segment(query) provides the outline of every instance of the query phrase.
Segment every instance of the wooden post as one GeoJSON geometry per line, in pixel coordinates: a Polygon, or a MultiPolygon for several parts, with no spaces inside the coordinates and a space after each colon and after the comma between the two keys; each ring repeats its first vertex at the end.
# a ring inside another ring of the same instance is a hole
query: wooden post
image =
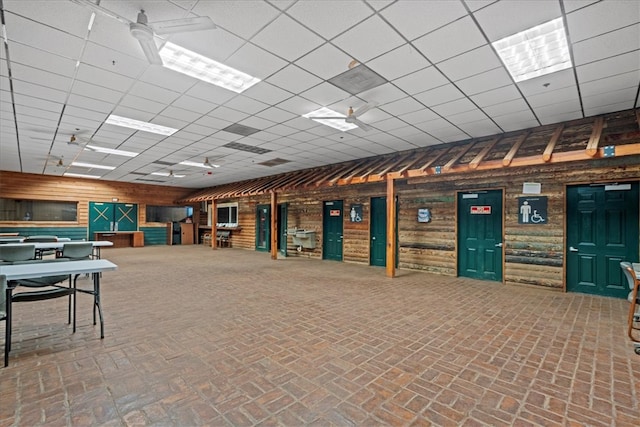
{"type": "Polygon", "coordinates": [[[388,178],[387,181],[386,207],[387,215],[387,236],[386,259],[386,276],[391,278],[395,277],[396,251],[396,210],[394,182],[394,178],[388,178]]]}
{"type": "Polygon", "coordinates": [[[270,231],[271,245],[271,259],[276,260],[278,251],[277,243],[278,239],[277,218],[278,211],[277,200],[277,194],[274,190],[271,193],[271,208],[270,225],[271,233],[270,231]]]}
{"type": "Polygon", "coordinates": [[[212,199],[211,204],[211,241],[211,246],[214,251],[217,247],[217,204],[216,199],[212,199]]]}

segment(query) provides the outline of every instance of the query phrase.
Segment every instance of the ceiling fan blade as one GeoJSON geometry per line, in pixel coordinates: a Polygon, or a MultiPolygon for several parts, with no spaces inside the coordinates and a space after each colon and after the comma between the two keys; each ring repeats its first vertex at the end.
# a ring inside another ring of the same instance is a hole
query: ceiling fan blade
{"type": "Polygon", "coordinates": [[[362,106],[355,111],[354,111],[353,115],[355,116],[359,116],[364,114],[370,110],[370,109],[375,108],[378,104],[375,102],[371,103],[369,103],[362,106]]]}
{"type": "Polygon", "coordinates": [[[216,26],[210,18],[205,16],[196,17],[163,21],[150,23],[148,24],[154,31],[157,35],[170,34],[184,32],[207,30],[216,28],[216,26]]]}
{"type": "Polygon", "coordinates": [[[355,124],[364,131],[367,132],[372,129],[370,126],[357,119],[354,119],[353,123],[355,124]]]}
{"type": "Polygon", "coordinates": [[[343,116],[344,117],[308,117],[314,120],[319,120],[317,119],[323,120],[327,120],[331,119],[333,120],[340,119],[344,120],[347,118],[343,116]]]}
{"type": "Polygon", "coordinates": [[[138,39],[142,49],[147,59],[150,64],[158,65],[162,65],[163,63],[154,40],[152,39],[138,39]]]}

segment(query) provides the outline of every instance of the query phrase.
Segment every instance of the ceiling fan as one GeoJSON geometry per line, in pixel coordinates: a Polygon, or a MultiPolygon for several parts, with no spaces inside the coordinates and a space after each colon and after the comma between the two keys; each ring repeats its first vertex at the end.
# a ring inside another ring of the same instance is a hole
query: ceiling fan
{"type": "Polygon", "coordinates": [[[350,106],[346,117],[309,117],[315,120],[344,120],[346,123],[350,123],[356,125],[364,131],[372,130],[370,126],[360,120],[359,121],[359,117],[378,105],[376,102],[374,102],[363,105],[354,111],[350,106]]]}
{"type": "Polygon", "coordinates": [[[157,65],[162,65],[163,63],[154,40],[154,36],[211,29],[215,29],[216,26],[210,18],[206,16],[193,17],[154,22],[149,23],[145,11],[141,9],[137,16],[136,22],[132,22],[125,18],[88,0],[71,0],[76,3],[81,4],[103,14],[116,19],[128,25],[132,36],[137,39],[149,63],[157,65]]]}

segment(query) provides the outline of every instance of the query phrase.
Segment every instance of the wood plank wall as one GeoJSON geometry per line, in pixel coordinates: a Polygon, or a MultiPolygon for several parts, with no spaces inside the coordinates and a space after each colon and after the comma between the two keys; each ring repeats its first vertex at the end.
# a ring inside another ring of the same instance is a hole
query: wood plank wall
{"type": "MultiPolygon", "coordinates": [[[[110,181],[82,179],[35,174],[28,174],[0,171],[0,198],[40,200],[71,201],[78,201],[78,221],[74,225],[88,227],[88,205],[89,201],[104,202],[112,202],[112,198],[117,198],[119,203],[133,203],[138,204],[139,225],[160,226],[166,225],[157,223],[146,223],[146,205],[175,205],[175,201],[180,199],[191,193],[193,189],[171,187],[110,181]]],[[[15,222],[1,221],[0,226],[11,227],[19,227],[69,226],[71,222],[15,222]]]]}
{"type": "MultiPolygon", "coordinates": [[[[457,275],[456,234],[456,199],[458,191],[500,189],[504,190],[504,232],[505,254],[504,283],[540,286],[561,290],[564,285],[564,238],[565,222],[564,207],[566,186],[586,183],[640,180],[640,155],[622,158],[562,164],[549,164],[516,169],[508,168],[496,171],[432,176],[398,181],[396,186],[398,201],[398,224],[399,268],[420,270],[452,276],[457,275]],[[518,225],[518,197],[522,197],[522,185],[526,182],[536,182],[542,185],[542,196],[548,197],[548,223],[540,226],[518,225]],[[433,220],[429,223],[417,223],[417,208],[430,208],[433,220]]],[[[282,193],[278,195],[278,203],[288,203],[288,228],[298,228],[316,231],[317,245],[315,249],[304,249],[300,254],[290,251],[290,255],[322,259],[323,201],[342,200],[344,204],[344,262],[369,264],[369,234],[370,198],[386,196],[385,183],[377,183],[282,193]],[[351,223],[348,215],[351,204],[361,204],[363,208],[363,222],[351,223]]],[[[258,204],[268,204],[270,199],[268,195],[228,200],[239,202],[239,224],[243,231],[234,235],[233,247],[255,249],[255,212],[258,204]]],[[[288,247],[294,249],[291,236],[288,247]]]]}

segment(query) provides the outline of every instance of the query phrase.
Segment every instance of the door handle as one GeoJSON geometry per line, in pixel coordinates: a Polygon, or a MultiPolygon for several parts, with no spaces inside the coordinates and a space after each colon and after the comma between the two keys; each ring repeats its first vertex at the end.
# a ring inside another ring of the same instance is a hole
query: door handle
{"type": "Polygon", "coordinates": [[[576,248],[572,246],[570,246],[569,251],[572,252],[577,252],[580,251],[576,248]]]}
{"type": "Polygon", "coordinates": [[[495,247],[502,247],[503,245],[503,243],[501,242],[496,244],[495,243],[495,247]]]}
{"type": "Polygon", "coordinates": [[[372,240],[376,240],[376,237],[374,236],[373,235],[372,240]]]}

